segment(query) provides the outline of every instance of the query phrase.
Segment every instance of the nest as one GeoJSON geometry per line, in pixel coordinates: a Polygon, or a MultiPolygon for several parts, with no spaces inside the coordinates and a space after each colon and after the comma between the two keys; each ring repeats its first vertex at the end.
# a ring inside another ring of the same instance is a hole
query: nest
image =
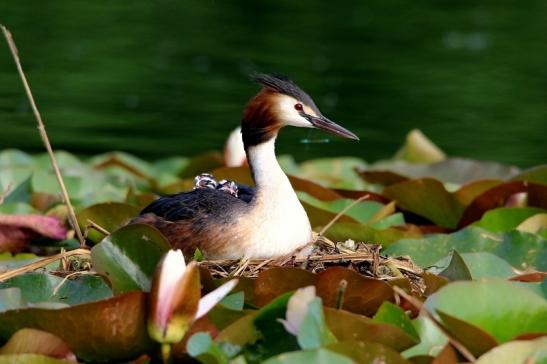
{"type": "Polygon", "coordinates": [[[415,264],[407,257],[387,257],[380,254],[381,246],[377,244],[372,244],[350,240],[335,243],[322,236],[317,236],[313,243],[286,256],[273,259],[216,260],[204,261],[200,264],[208,269],[214,278],[239,277],[255,278],[264,270],[274,267],[293,267],[303,269],[315,273],[319,273],[330,267],[339,266],[358,272],[366,277],[389,281],[404,278],[408,279],[413,291],[424,293],[425,285],[422,276],[423,270],[415,264]]]}

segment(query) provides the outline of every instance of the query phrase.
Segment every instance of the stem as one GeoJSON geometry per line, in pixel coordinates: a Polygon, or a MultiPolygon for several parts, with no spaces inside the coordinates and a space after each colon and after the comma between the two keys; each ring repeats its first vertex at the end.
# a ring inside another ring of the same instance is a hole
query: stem
{"type": "Polygon", "coordinates": [[[441,330],[448,339],[450,343],[468,362],[473,363],[477,360],[472,353],[461,343],[451,335],[439,321],[435,318],[433,314],[426,309],[423,304],[420,300],[408,294],[404,290],[394,285],[393,289],[397,295],[402,297],[417,309],[424,313],[437,327],[437,328],[441,330]]]}
{"type": "Polygon", "coordinates": [[[164,364],[168,364],[170,362],[171,350],[171,344],[165,343],[161,344],[162,358],[164,364]]]}
{"type": "Polygon", "coordinates": [[[75,213],[66,188],[52,148],[42,119],[37,107],[28,82],[22,68],[17,49],[10,31],[4,26],[0,24],[0,26],[8,44],[13,58],[15,62],[17,69],[36,119],[40,136],[47,150],[48,154],[62,193],[63,200],[67,207],[68,213],[68,218],[71,225],[75,232],[80,243],[81,248],[85,247],[85,240],[78,224],[75,213]]]}

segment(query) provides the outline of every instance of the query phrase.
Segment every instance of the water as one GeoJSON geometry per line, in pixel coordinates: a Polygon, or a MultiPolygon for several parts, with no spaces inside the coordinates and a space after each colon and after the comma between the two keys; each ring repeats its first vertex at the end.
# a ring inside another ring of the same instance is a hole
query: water
{"type": "MultiPolygon", "coordinates": [[[[370,161],[391,156],[409,129],[418,127],[449,154],[528,166],[547,162],[547,66],[547,4],[544,0],[516,1],[394,1],[316,2],[312,0],[263,2],[198,0],[194,1],[138,0],[132,2],[1,0],[0,20],[12,30],[33,90],[55,148],[87,155],[117,148],[151,159],[173,155],[192,155],[211,149],[220,149],[229,131],[238,125],[244,103],[258,90],[246,77],[252,70],[286,73],[311,94],[324,114],[361,136],[360,143],[331,138],[321,132],[291,129],[282,131],[278,148],[281,153],[293,153],[299,160],[325,156],[354,155],[370,161]]],[[[0,149],[16,147],[32,151],[42,150],[35,124],[4,40],[0,44],[0,149]]]]}

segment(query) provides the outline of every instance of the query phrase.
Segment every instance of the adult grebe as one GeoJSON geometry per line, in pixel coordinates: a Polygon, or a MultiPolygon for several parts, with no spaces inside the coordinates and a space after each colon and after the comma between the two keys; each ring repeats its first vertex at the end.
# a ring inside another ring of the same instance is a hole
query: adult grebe
{"type": "MultiPolygon", "coordinates": [[[[257,189],[249,196],[248,189],[244,198],[238,198],[236,194],[213,188],[197,188],[192,191],[160,198],[149,205],[131,222],[152,224],[165,235],[173,247],[182,250],[186,256],[192,256],[198,247],[208,259],[269,258],[290,253],[308,243],[313,235],[308,217],[289,181],[277,162],[274,145],[279,131],[284,126],[291,126],[322,129],[346,138],[358,140],[356,135],[323,116],[309,95],[286,77],[275,75],[258,74],[251,78],[264,88],[246,105],[241,124],[242,137],[248,163],[257,189]]],[[[209,181],[198,182],[207,186],[209,181]]]]}

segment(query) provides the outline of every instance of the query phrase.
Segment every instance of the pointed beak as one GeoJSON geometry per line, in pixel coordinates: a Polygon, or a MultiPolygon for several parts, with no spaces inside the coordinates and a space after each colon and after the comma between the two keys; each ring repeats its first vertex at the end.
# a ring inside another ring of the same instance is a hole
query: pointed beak
{"type": "Polygon", "coordinates": [[[342,137],[355,140],[359,140],[359,137],[350,131],[335,123],[327,118],[323,116],[318,117],[310,116],[309,119],[310,123],[315,127],[329,132],[342,137]]]}

